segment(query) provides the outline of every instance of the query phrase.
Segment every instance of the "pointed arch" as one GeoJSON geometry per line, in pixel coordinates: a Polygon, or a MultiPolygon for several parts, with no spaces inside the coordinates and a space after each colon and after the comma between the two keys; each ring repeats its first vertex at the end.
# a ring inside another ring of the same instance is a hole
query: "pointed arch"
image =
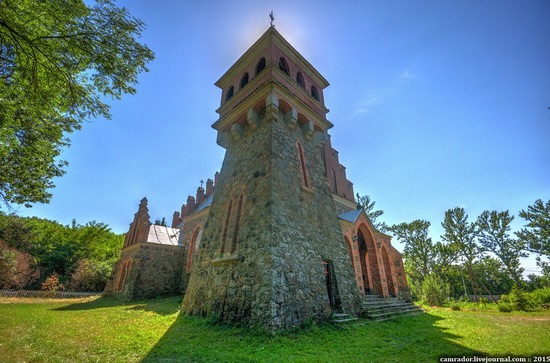
{"type": "Polygon", "coordinates": [[[117,283],[116,290],[114,291],[121,291],[126,283],[127,277],[131,267],[131,259],[126,259],[123,263],[120,269],[118,282],[117,283]]]}
{"type": "Polygon", "coordinates": [[[189,244],[187,263],[186,270],[188,272],[192,271],[191,270],[193,258],[195,255],[197,249],[200,244],[200,241],[202,237],[202,229],[199,225],[193,233],[191,240],[189,244]]]}
{"type": "Polygon", "coordinates": [[[365,284],[365,293],[383,296],[383,291],[381,283],[380,268],[378,261],[378,254],[375,246],[373,232],[363,223],[359,225],[357,233],[360,252],[361,264],[362,269],[365,268],[366,274],[363,270],[363,276],[367,275],[368,284],[365,284]]]}

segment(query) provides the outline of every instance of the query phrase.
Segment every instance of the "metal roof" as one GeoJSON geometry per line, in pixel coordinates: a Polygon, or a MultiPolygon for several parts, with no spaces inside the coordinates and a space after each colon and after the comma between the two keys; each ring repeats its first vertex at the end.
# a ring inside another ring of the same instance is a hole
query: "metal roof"
{"type": "Polygon", "coordinates": [[[343,213],[339,215],[339,218],[347,221],[353,223],[355,222],[361,213],[362,211],[362,209],[357,209],[359,210],[354,210],[343,213]]]}
{"type": "Polygon", "coordinates": [[[151,225],[149,231],[147,242],[159,244],[164,245],[172,245],[174,246],[181,245],[180,238],[180,231],[179,229],[156,225],[151,225]]]}

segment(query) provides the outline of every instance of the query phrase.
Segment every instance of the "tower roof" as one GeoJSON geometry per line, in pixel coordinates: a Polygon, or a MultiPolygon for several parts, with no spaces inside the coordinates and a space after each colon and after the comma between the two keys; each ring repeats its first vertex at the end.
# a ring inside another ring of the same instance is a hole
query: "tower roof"
{"type": "Polygon", "coordinates": [[[276,45],[289,59],[312,78],[317,85],[323,89],[327,87],[330,83],[289,43],[272,25],[229,69],[215,84],[222,89],[228,86],[232,81],[250,62],[255,61],[260,54],[267,48],[272,45],[276,45]]]}

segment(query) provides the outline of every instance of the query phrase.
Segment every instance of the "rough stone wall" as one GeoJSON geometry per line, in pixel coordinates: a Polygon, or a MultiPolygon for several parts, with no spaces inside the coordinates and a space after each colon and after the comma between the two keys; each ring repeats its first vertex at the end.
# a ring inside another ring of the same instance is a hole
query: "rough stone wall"
{"type": "Polygon", "coordinates": [[[171,295],[181,293],[180,286],[180,273],[183,260],[183,251],[181,246],[171,246],[148,243],[139,243],[128,249],[122,251],[121,257],[114,267],[112,278],[105,290],[104,294],[118,297],[125,300],[132,300],[137,299],[171,295]],[[121,267],[127,260],[131,260],[130,267],[124,285],[120,291],[115,291],[122,271],[121,267]]]}
{"type": "MultiPolygon", "coordinates": [[[[193,238],[198,230],[204,230],[209,210],[204,210],[197,213],[199,215],[192,215],[188,218],[184,220],[183,226],[181,230],[183,246],[182,248],[183,252],[182,261],[183,259],[182,268],[180,274],[181,277],[180,282],[180,290],[185,292],[189,281],[190,274],[195,264],[198,263],[196,253],[198,249],[194,247],[193,251],[190,251],[193,238]]],[[[202,237],[200,243],[202,245],[202,237]]]]}
{"type": "Polygon", "coordinates": [[[359,292],[356,286],[353,271],[340,228],[331,194],[323,174],[319,144],[306,140],[300,128],[289,129],[277,108],[269,107],[257,128],[247,127],[239,139],[228,147],[220,175],[220,187],[216,190],[203,235],[196,265],[191,276],[182,307],[183,311],[192,314],[217,316],[220,320],[277,329],[297,326],[308,318],[327,319],[331,313],[323,269],[323,260],[328,259],[333,262],[344,311],[354,314],[359,306],[359,292]],[[244,197],[236,248],[233,252],[226,246],[223,254],[220,247],[226,235],[226,244],[235,230],[235,204],[242,193],[244,197]],[[296,141],[300,141],[304,148],[312,189],[306,191],[302,185],[296,141]],[[231,200],[232,204],[230,218],[227,217],[231,200]]]}

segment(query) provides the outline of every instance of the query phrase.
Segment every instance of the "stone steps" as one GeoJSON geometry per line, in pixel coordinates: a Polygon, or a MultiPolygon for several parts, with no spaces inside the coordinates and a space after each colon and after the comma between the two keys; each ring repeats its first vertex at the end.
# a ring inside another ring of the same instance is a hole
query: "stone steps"
{"type": "Polygon", "coordinates": [[[366,295],[363,304],[364,316],[369,319],[375,321],[381,321],[388,320],[403,316],[412,316],[422,314],[423,310],[414,304],[395,298],[382,298],[378,296],[366,295]]]}
{"type": "Polygon", "coordinates": [[[345,313],[334,313],[332,316],[331,322],[336,323],[346,323],[356,321],[359,319],[357,318],[355,318],[345,313]]]}

